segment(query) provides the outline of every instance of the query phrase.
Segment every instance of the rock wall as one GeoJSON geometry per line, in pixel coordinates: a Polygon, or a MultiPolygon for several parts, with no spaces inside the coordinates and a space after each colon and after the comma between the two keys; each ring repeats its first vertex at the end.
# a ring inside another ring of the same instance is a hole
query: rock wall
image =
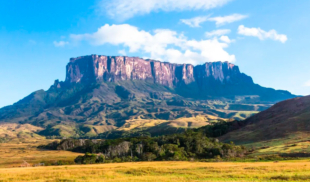
{"type": "Polygon", "coordinates": [[[147,80],[170,87],[175,87],[184,84],[188,84],[196,82],[201,86],[215,81],[221,83],[244,83],[253,84],[251,77],[247,76],[239,71],[239,67],[227,62],[211,62],[195,66],[188,64],[176,64],[151,60],[146,60],[139,58],[133,57],[107,56],[92,55],[88,56],[84,56],[76,58],[71,58],[66,70],[66,83],[75,83],[82,82],[86,83],[101,80],[109,82],[116,82],[122,80],[147,80]]]}

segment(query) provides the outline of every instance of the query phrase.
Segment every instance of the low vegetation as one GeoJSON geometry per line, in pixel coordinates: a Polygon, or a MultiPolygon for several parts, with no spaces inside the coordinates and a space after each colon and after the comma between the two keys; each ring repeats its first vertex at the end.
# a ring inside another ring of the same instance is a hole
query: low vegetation
{"type": "Polygon", "coordinates": [[[27,138],[26,141],[23,139],[17,139],[11,140],[5,143],[0,143],[0,168],[17,167],[26,166],[30,166],[30,167],[43,165],[46,166],[51,165],[74,164],[74,160],[80,153],[73,152],[69,151],[57,150],[45,150],[37,148],[40,145],[45,145],[56,140],[48,140],[40,138],[27,138]]]}
{"type": "Polygon", "coordinates": [[[159,181],[163,182],[184,181],[195,181],[218,182],[226,181],[233,182],[260,182],[265,181],[272,182],[291,181],[302,182],[309,181],[310,175],[310,164],[308,160],[301,161],[271,162],[257,162],[253,163],[219,162],[212,163],[198,162],[177,162],[175,161],[153,162],[117,163],[113,164],[78,165],[29,168],[12,168],[0,169],[0,181],[32,181],[41,182],[45,181],[56,182],[64,181],[69,182],[83,182],[87,181],[92,182],[99,181],[112,182],[139,181],[152,182],[159,181]]]}

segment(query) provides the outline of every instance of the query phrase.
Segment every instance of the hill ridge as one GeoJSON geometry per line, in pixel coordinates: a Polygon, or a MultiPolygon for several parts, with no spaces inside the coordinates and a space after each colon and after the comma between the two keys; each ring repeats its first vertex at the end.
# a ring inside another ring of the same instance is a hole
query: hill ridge
{"type": "Polygon", "coordinates": [[[310,96],[305,96],[303,97],[298,97],[280,102],[274,105],[268,109],[250,117],[246,121],[245,119],[246,126],[240,129],[231,132],[221,137],[221,140],[230,140],[239,143],[247,143],[267,141],[275,140],[286,140],[291,137],[292,138],[299,138],[295,136],[306,135],[302,138],[304,139],[308,138],[308,134],[307,134],[310,129],[309,125],[310,111],[310,96]]]}

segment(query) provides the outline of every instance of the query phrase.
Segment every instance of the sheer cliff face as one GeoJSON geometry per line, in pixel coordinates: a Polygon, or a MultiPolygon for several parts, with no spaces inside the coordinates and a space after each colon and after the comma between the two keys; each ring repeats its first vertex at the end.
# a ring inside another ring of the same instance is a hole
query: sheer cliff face
{"type": "Polygon", "coordinates": [[[206,63],[202,65],[195,66],[188,64],[175,64],[150,60],[146,60],[134,57],[115,57],[92,55],[90,56],[85,56],[76,58],[72,58],[67,66],[66,77],[66,83],[78,83],[80,82],[85,83],[99,81],[116,82],[122,80],[145,80],[171,87],[175,87],[184,84],[189,84],[195,82],[197,82],[200,87],[211,82],[235,84],[253,84],[252,78],[240,72],[238,67],[228,62],[218,62],[206,63]]]}

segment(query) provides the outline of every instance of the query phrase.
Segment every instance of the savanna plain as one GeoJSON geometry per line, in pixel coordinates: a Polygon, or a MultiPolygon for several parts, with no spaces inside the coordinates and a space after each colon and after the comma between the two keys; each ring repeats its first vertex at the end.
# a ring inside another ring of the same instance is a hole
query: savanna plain
{"type": "Polygon", "coordinates": [[[0,151],[1,155],[0,162],[0,181],[35,181],[39,182],[48,181],[52,182],[57,181],[77,182],[82,181],[171,181],[234,181],[238,182],[253,181],[310,181],[310,160],[306,158],[301,160],[281,161],[257,162],[179,162],[175,161],[151,162],[119,163],[84,165],[70,165],[48,166],[33,167],[36,163],[45,162],[50,162],[60,160],[72,160],[77,156],[82,154],[65,151],[51,151],[38,149],[37,146],[50,142],[50,140],[40,139],[25,142],[18,141],[0,144],[0,151]],[[27,161],[30,167],[23,166],[23,161],[27,161]]]}
{"type": "Polygon", "coordinates": [[[280,162],[276,163],[272,162],[246,163],[237,163],[227,162],[215,163],[193,162],[151,162],[125,163],[93,165],[52,166],[29,168],[6,168],[0,169],[0,180],[3,181],[72,181],[168,181],[236,181],[240,182],[251,181],[308,181],[310,176],[310,162],[305,160],[306,161],[298,161],[280,162]]]}

